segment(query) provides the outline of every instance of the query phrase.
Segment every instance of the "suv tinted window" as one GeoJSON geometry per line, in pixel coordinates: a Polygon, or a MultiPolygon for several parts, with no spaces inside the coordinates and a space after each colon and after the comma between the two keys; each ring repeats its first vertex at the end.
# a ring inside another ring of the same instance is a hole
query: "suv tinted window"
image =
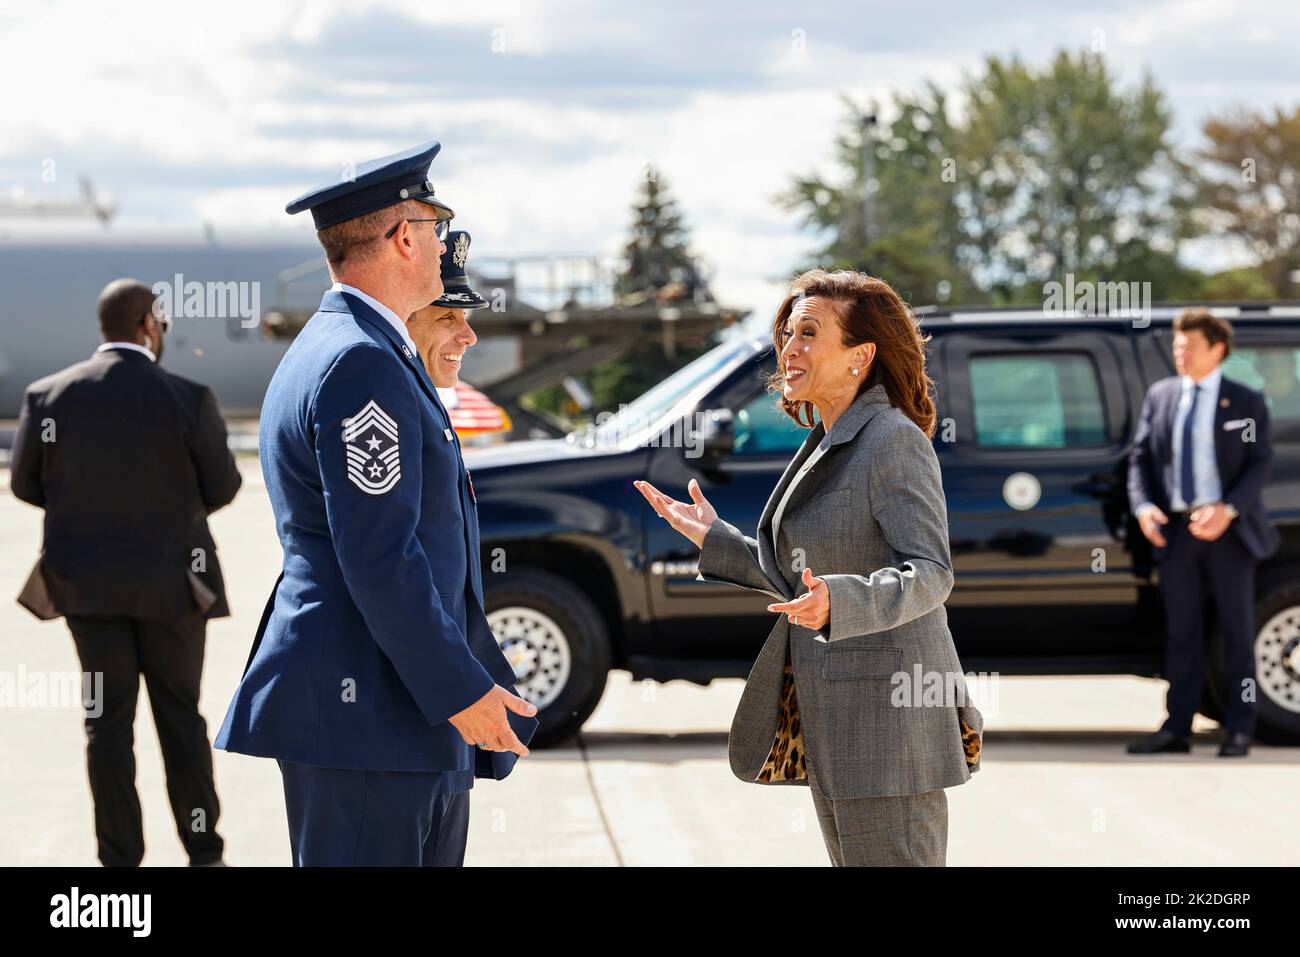
{"type": "Polygon", "coordinates": [[[1284,346],[1234,347],[1233,352],[1222,364],[1222,375],[1264,392],[1273,425],[1300,423],[1300,349],[1284,346]]]}
{"type": "Polygon", "coordinates": [[[977,444],[983,447],[1054,449],[1108,445],[1098,375],[1088,355],[1080,353],[1028,353],[984,354],[970,357],[970,377],[977,444]]]}
{"type": "Polygon", "coordinates": [[[778,396],[766,392],[752,400],[736,413],[734,425],[735,440],[733,454],[743,455],[754,454],[793,453],[799,449],[808,433],[806,429],[799,426],[780,409],[778,396]]]}

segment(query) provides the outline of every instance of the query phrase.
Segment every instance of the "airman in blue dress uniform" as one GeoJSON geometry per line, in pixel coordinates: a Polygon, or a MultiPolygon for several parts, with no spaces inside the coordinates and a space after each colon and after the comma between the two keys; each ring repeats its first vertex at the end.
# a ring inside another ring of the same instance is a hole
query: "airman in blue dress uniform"
{"type": "Polygon", "coordinates": [[[455,403],[454,390],[459,381],[461,362],[466,351],[476,343],[477,339],[468,322],[467,311],[485,307],[490,304],[470,286],[467,263],[471,239],[468,231],[452,230],[447,236],[441,262],[442,291],[437,299],[415,312],[408,318],[406,325],[425,368],[446,405],[455,403]]]}
{"type": "MultiPolygon", "coordinates": [[[[445,408],[453,408],[463,354],[478,341],[468,323],[465,310],[485,307],[489,303],[470,287],[466,267],[470,237],[464,230],[452,230],[446,235],[441,262],[442,293],[432,303],[412,313],[406,320],[406,328],[417,353],[445,408]]],[[[472,770],[444,773],[440,787],[445,791],[466,790],[471,787],[474,775],[472,770]]],[[[477,554],[479,540],[476,507],[471,512],[474,549],[477,554]]],[[[466,475],[471,501],[476,506],[472,475],[467,467],[466,475]]]]}
{"type": "Polygon", "coordinates": [[[267,391],[260,424],[260,456],[284,554],[283,572],[269,601],[245,671],[214,745],[225,750],[277,759],[282,773],[294,863],[301,865],[458,865],[463,861],[473,778],[505,778],[536,729],[535,708],[514,694],[514,674],[491,633],[483,609],[477,517],[458,438],[404,324],[407,317],[443,294],[439,266],[452,210],[436,197],[427,170],[441,146],[431,143],[358,166],[347,179],[311,190],[285,208],[289,214],[310,209],[335,283],[285,355],[267,391]]]}
{"type": "Polygon", "coordinates": [[[431,305],[450,309],[473,310],[489,306],[488,301],[472,288],[469,282],[467,263],[471,239],[470,233],[463,230],[453,230],[448,233],[446,244],[447,248],[442,258],[441,275],[443,282],[443,293],[431,305]]]}

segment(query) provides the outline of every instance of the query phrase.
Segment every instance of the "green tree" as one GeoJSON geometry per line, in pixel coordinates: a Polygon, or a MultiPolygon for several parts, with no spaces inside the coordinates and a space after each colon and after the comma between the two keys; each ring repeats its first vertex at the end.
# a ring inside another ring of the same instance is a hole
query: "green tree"
{"type": "Polygon", "coordinates": [[[812,173],[797,179],[778,201],[826,239],[809,265],[857,269],[887,278],[903,296],[916,304],[950,301],[978,301],[981,293],[955,259],[962,234],[952,186],[941,177],[956,136],[949,121],[945,93],[931,84],[917,96],[896,95],[892,101],[897,117],[882,133],[875,130],[876,103],[860,106],[845,98],[846,118],[835,140],[837,161],[844,174],[832,181],[812,173]],[[867,189],[871,189],[871,223],[867,222],[867,189]],[[867,174],[868,159],[873,159],[874,175],[867,174]]]}
{"type": "Polygon", "coordinates": [[[1190,233],[1189,214],[1196,196],[1188,166],[1177,155],[1170,138],[1171,114],[1149,76],[1130,92],[1119,89],[1100,54],[1061,52],[1044,69],[1036,70],[1016,59],[987,58],[984,74],[967,80],[964,91],[968,109],[958,142],[957,200],[967,237],[961,255],[987,287],[1013,297],[1028,292],[1036,299],[1043,283],[1072,272],[1078,281],[1156,281],[1150,270],[1153,252],[1167,263],[1176,253],[1179,240],[1190,233]]]}
{"type": "Polygon", "coordinates": [[[659,342],[644,343],[619,356],[594,365],[580,376],[580,380],[591,392],[592,407],[584,411],[577,406],[560,383],[529,392],[524,403],[530,409],[540,412],[565,425],[593,420],[602,411],[617,411],[621,404],[629,403],[682,367],[716,345],[716,335],[711,333],[697,340],[679,343],[673,356],[667,356],[659,342]]]}
{"type": "Polygon", "coordinates": [[[1177,264],[1178,241],[1194,232],[1191,213],[1197,192],[1187,165],[1176,154],[1170,140],[1171,117],[1163,98],[1148,76],[1132,91],[1121,90],[1099,55],[1062,52],[1038,70],[1014,58],[988,57],[981,72],[962,81],[960,119],[951,119],[947,94],[932,83],[919,94],[893,97],[895,118],[871,140],[875,171],[874,230],[864,229],[864,117],[873,111],[851,106],[846,129],[836,140],[839,165],[846,175],[833,182],[814,175],[799,178],[781,201],[829,238],[815,262],[864,269],[887,279],[917,303],[943,301],[1041,302],[1043,283],[1072,271],[1077,281],[1150,281],[1157,298],[1195,285],[1195,274],[1177,264]]]}
{"type": "Polygon", "coordinates": [[[708,291],[695,261],[688,251],[688,235],[676,203],[669,194],[666,181],[654,166],[646,166],[641,186],[641,193],[632,208],[633,216],[630,238],[625,247],[626,268],[616,281],[615,293],[624,304],[681,299],[708,299],[708,291]]]}
{"type": "Polygon", "coordinates": [[[1209,145],[1200,153],[1207,166],[1201,184],[1201,196],[1207,207],[1206,216],[1210,229],[1219,235],[1241,239],[1257,257],[1260,269],[1277,296],[1292,288],[1290,273],[1300,267],[1300,106],[1288,113],[1276,108],[1271,117],[1260,113],[1242,113],[1210,118],[1201,127],[1209,145]]]}
{"type": "MultiPolygon", "coordinates": [[[[638,196],[632,208],[633,216],[629,239],[625,248],[626,267],[614,282],[615,305],[626,308],[652,304],[713,302],[699,266],[688,250],[689,237],[682,215],[662,175],[652,166],[646,167],[638,196]]],[[[581,410],[560,383],[535,390],[524,398],[527,407],[568,423],[593,418],[598,412],[616,410],[621,403],[628,403],[711,347],[715,337],[711,334],[679,342],[670,356],[659,342],[643,344],[583,371],[578,378],[591,393],[592,409],[581,410]]],[[[569,343],[575,349],[588,344],[580,338],[569,343]]]]}
{"type": "Polygon", "coordinates": [[[713,335],[702,342],[679,344],[673,357],[666,356],[662,345],[656,342],[644,344],[626,354],[594,366],[584,378],[591,391],[594,411],[616,411],[621,404],[629,403],[714,346],[713,335]]]}
{"type": "Polygon", "coordinates": [[[1257,267],[1244,267],[1223,271],[1204,277],[1197,294],[1185,298],[1211,301],[1242,302],[1274,299],[1279,298],[1279,291],[1264,271],[1257,267]]]}

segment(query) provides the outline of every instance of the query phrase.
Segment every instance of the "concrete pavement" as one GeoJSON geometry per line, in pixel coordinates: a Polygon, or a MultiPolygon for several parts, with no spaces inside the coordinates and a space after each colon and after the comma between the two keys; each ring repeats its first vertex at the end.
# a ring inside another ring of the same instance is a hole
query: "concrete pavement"
{"type": "MultiPolygon", "coordinates": [[[[1122,753],[1127,740],[1158,725],[1163,713],[1163,683],[1132,678],[1002,678],[996,687],[978,681],[975,690],[988,719],[983,767],[968,784],[950,790],[949,865],[1293,865],[1300,862],[1300,828],[1290,796],[1300,791],[1300,750],[1254,746],[1247,760],[1216,759],[1214,725],[1199,718],[1193,755],[1135,758],[1122,753]]],[[[725,735],[743,683],[728,679],[711,685],[637,683],[617,672],[581,739],[567,747],[532,753],[506,782],[479,782],[474,791],[468,859],[470,865],[826,865],[826,855],[806,788],[746,786],[729,774],[725,735]]],[[[0,865],[96,865],[79,704],[36,704],[0,703],[0,865]]],[[[212,517],[235,616],[210,625],[202,704],[212,737],[244,664],[263,603],[279,569],[280,552],[255,458],[241,458],[246,484],[235,504],[212,517]]],[[[40,513],[9,496],[7,472],[0,477],[0,676],[77,673],[75,652],[63,622],[39,623],[13,602],[40,546],[40,513]]],[[[285,865],[289,859],[279,775],[273,762],[216,751],[216,780],[223,804],[220,824],[231,865],[285,865]]],[[[146,815],[147,866],[185,863],[166,802],[160,753],[145,696],[137,713],[137,781],[146,815]]]]}

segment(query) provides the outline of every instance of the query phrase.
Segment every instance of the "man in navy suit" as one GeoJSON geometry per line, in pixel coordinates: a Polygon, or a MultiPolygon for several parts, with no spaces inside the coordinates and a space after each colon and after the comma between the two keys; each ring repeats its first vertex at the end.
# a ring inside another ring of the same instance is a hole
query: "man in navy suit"
{"type": "Polygon", "coordinates": [[[260,425],[260,458],[284,553],[283,571],[269,602],[245,672],[215,744],[222,749],[277,759],[282,775],[294,863],[300,865],[459,865],[463,862],[473,779],[506,777],[536,729],[535,708],[514,694],[514,674],[492,635],[483,610],[478,524],[458,439],[406,329],[405,319],[442,293],[439,264],[452,211],[435,197],[428,173],[438,142],[358,166],[346,180],[311,191],[285,207],[290,214],[310,208],[335,284],[283,358],[266,394],[260,425]]]}
{"type": "Polygon", "coordinates": [[[1158,564],[1167,624],[1165,675],[1169,682],[1166,720],[1157,732],[1129,745],[1129,753],[1190,752],[1191,721],[1201,699],[1205,667],[1203,598],[1207,592],[1213,597],[1227,685],[1223,690],[1226,735],[1218,756],[1245,756],[1256,723],[1254,651],[1255,564],[1275,552],[1281,537],[1268,520],[1261,493],[1267,478],[1271,456],[1268,409],[1262,393],[1223,376],[1219,367],[1232,350],[1232,326],[1203,307],[1183,310],[1174,322],[1173,354],[1179,375],[1154,382],[1146,397],[1127,475],[1130,504],[1158,564]]]}

